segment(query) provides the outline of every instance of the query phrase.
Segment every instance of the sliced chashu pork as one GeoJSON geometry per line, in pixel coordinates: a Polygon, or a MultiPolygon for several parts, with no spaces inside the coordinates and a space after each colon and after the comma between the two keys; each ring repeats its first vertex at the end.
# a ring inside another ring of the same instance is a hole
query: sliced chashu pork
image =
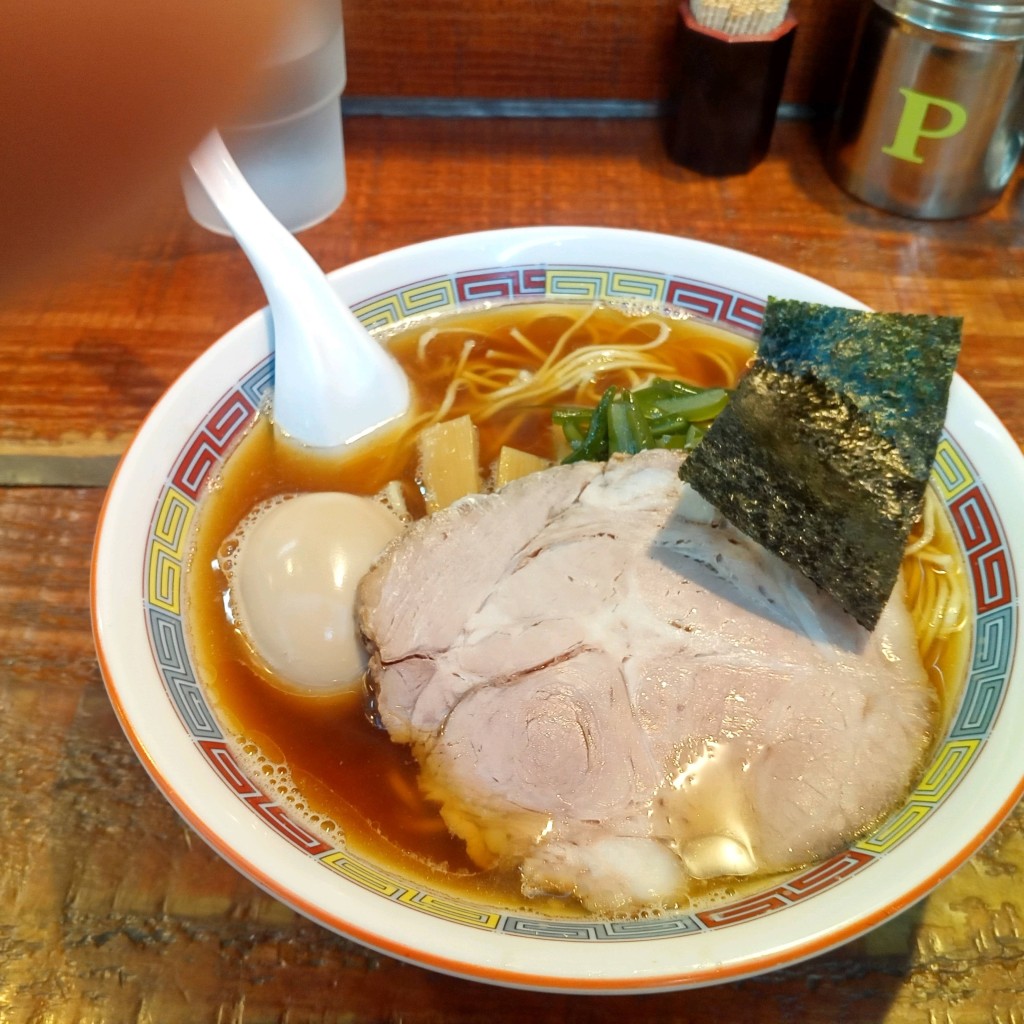
{"type": "Polygon", "coordinates": [[[614,913],[673,903],[685,896],[690,879],[787,869],[828,855],[885,813],[906,793],[927,746],[934,709],[907,608],[897,592],[870,636],[800,574],[738,532],[677,477],[678,454],[656,451],[611,461],[552,468],[512,483],[497,494],[473,497],[416,524],[378,561],[361,586],[361,626],[371,652],[370,679],[381,721],[395,741],[411,745],[421,766],[422,783],[478,864],[519,865],[525,894],[573,894],[595,912],[614,913]]]}

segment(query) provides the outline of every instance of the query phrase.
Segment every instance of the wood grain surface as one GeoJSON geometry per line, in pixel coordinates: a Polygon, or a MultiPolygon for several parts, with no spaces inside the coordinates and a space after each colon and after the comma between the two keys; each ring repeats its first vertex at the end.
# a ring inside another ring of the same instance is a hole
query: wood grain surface
{"type": "MultiPolygon", "coordinates": [[[[581,224],[637,228],[691,237],[743,250],[816,276],[876,308],[965,315],[965,340],[961,369],[1018,437],[1024,436],[1018,380],[1013,373],[1024,339],[1021,290],[1024,188],[1016,178],[998,207],[983,217],[947,222],[911,221],[853,202],[829,179],[822,165],[816,127],[808,122],[780,122],[768,158],[746,177],[706,179],[671,163],[664,154],[659,123],[653,120],[425,119],[362,117],[346,121],[348,197],[335,216],[302,234],[302,240],[325,268],[438,235],[530,224],[581,224]]],[[[130,241],[94,255],[75,280],[43,288],[32,299],[0,310],[0,359],[8,370],[0,384],[0,453],[31,452],[101,453],[120,450],[160,393],[218,336],[264,303],[259,284],[232,241],[209,233],[187,219],[174,183],[130,241]]]]}
{"type": "MultiPolygon", "coordinates": [[[[213,854],[167,806],[131,752],[104,692],[92,648],[88,602],[89,557],[103,490],[63,476],[68,466],[108,466],[165,387],[222,332],[263,304],[259,287],[235,245],[191,224],[175,189],[169,189],[137,234],[89,258],[75,279],[48,286],[0,310],[0,468],[29,470],[52,459],[48,487],[0,486],[0,1024],[91,1024],[465,1022],[480,1020],[741,1022],[1017,1024],[1024,1019],[1024,818],[1019,808],[982,850],[919,905],[856,942],[804,964],[749,981],[686,993],[636,997],[580,997],[504,991],[446,978],[376,954],[310,924],[259,890],[213,854]]],[[[745,178],[702,179],[667,162],[655,121],[423,120],[360,118],[347,121],[349,195],[339,212],[301,237],[325,268],[441,234],[512,225],[572,223],[623,226],[685,235],[742,249],[819,277],[877,308],[964,315],[966,332],[961,371],[1001,417],[1019,444],[1024,438],[1024,303],[1020,177],[994,212],[971,220],[931,224],[892,217],[849,200],[824,173],[812,124],[780,124],[769,159],[745,178]]]]}
{"type": "MultiPolygon", "coordinates": [[[[565,0],[554,4],[533,0],[436,0],[428,4],[413,0],[343,0],[349,71],[348,96],[637,100],[658,101],[665,97],[673,55],[678,0],[565,0]]],[[[835,102],[848,61],[862,0],[792,0],[790,9],[799,22],[782,101],[824,107],[835,102]]]]}

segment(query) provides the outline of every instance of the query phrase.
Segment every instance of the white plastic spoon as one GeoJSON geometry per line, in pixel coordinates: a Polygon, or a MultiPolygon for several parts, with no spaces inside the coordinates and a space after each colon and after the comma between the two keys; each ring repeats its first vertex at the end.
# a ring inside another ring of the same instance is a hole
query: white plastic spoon
{"type": "Polygon", "coordinates": [[[356,440],[405,414],[409,405],[409,382],[401,369],[344,304],[312,257],[287,229],[270,213],[240,172],[218,132],[212,132],[189,157],[193,170],[253,267],[265,291],[271,314],[275,358],[273,417],[276,428],[302,445],[319,448],[336,448],[356,440]]]}

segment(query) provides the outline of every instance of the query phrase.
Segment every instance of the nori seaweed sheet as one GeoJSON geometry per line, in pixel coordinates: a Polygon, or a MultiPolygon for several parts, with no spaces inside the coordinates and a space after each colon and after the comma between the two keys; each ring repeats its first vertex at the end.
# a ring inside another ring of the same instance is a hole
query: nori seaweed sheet
{"type": "Polygon", "coordinates": [[[767,302],[757,359],[781,371],[798,376],[811,375],[850,400],[863,412],[875,430],[898,446],[921,479],[927,480],[944,421],[950,384],[960,350],[962,318],[914,314],[877,313],[811,303],[773,298],[767,302]]]}
{"type": "Polygon", "coordinates": [[[679,473],[744,533],[796,566],[869,630],[874,629],[896,581],[909,533],[918,516],[941,430],[960,341],[960,318],[868,313],[787,300],[769,300],[757,358],[725,408],[679,473]]]}

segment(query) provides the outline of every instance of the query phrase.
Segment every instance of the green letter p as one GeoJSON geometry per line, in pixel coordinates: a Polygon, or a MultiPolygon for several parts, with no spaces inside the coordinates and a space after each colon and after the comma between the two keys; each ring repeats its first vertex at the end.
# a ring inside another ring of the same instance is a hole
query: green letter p
{"type": "Polygon", "coordinates": [[[904,108],[892,144],[881,149],[883,153],[910,162],[921,164],[925,160],[915,152],[918,141],[923,138],[934,139],[950,138],[963,130],[968,118],[967,110],[958,103],[918,92],[902,86],[899,91],[904,97],[904,108]],[[932,105],[948,113],[948,119],[943,127],[926,129],[923,124],[932,105]]]}

